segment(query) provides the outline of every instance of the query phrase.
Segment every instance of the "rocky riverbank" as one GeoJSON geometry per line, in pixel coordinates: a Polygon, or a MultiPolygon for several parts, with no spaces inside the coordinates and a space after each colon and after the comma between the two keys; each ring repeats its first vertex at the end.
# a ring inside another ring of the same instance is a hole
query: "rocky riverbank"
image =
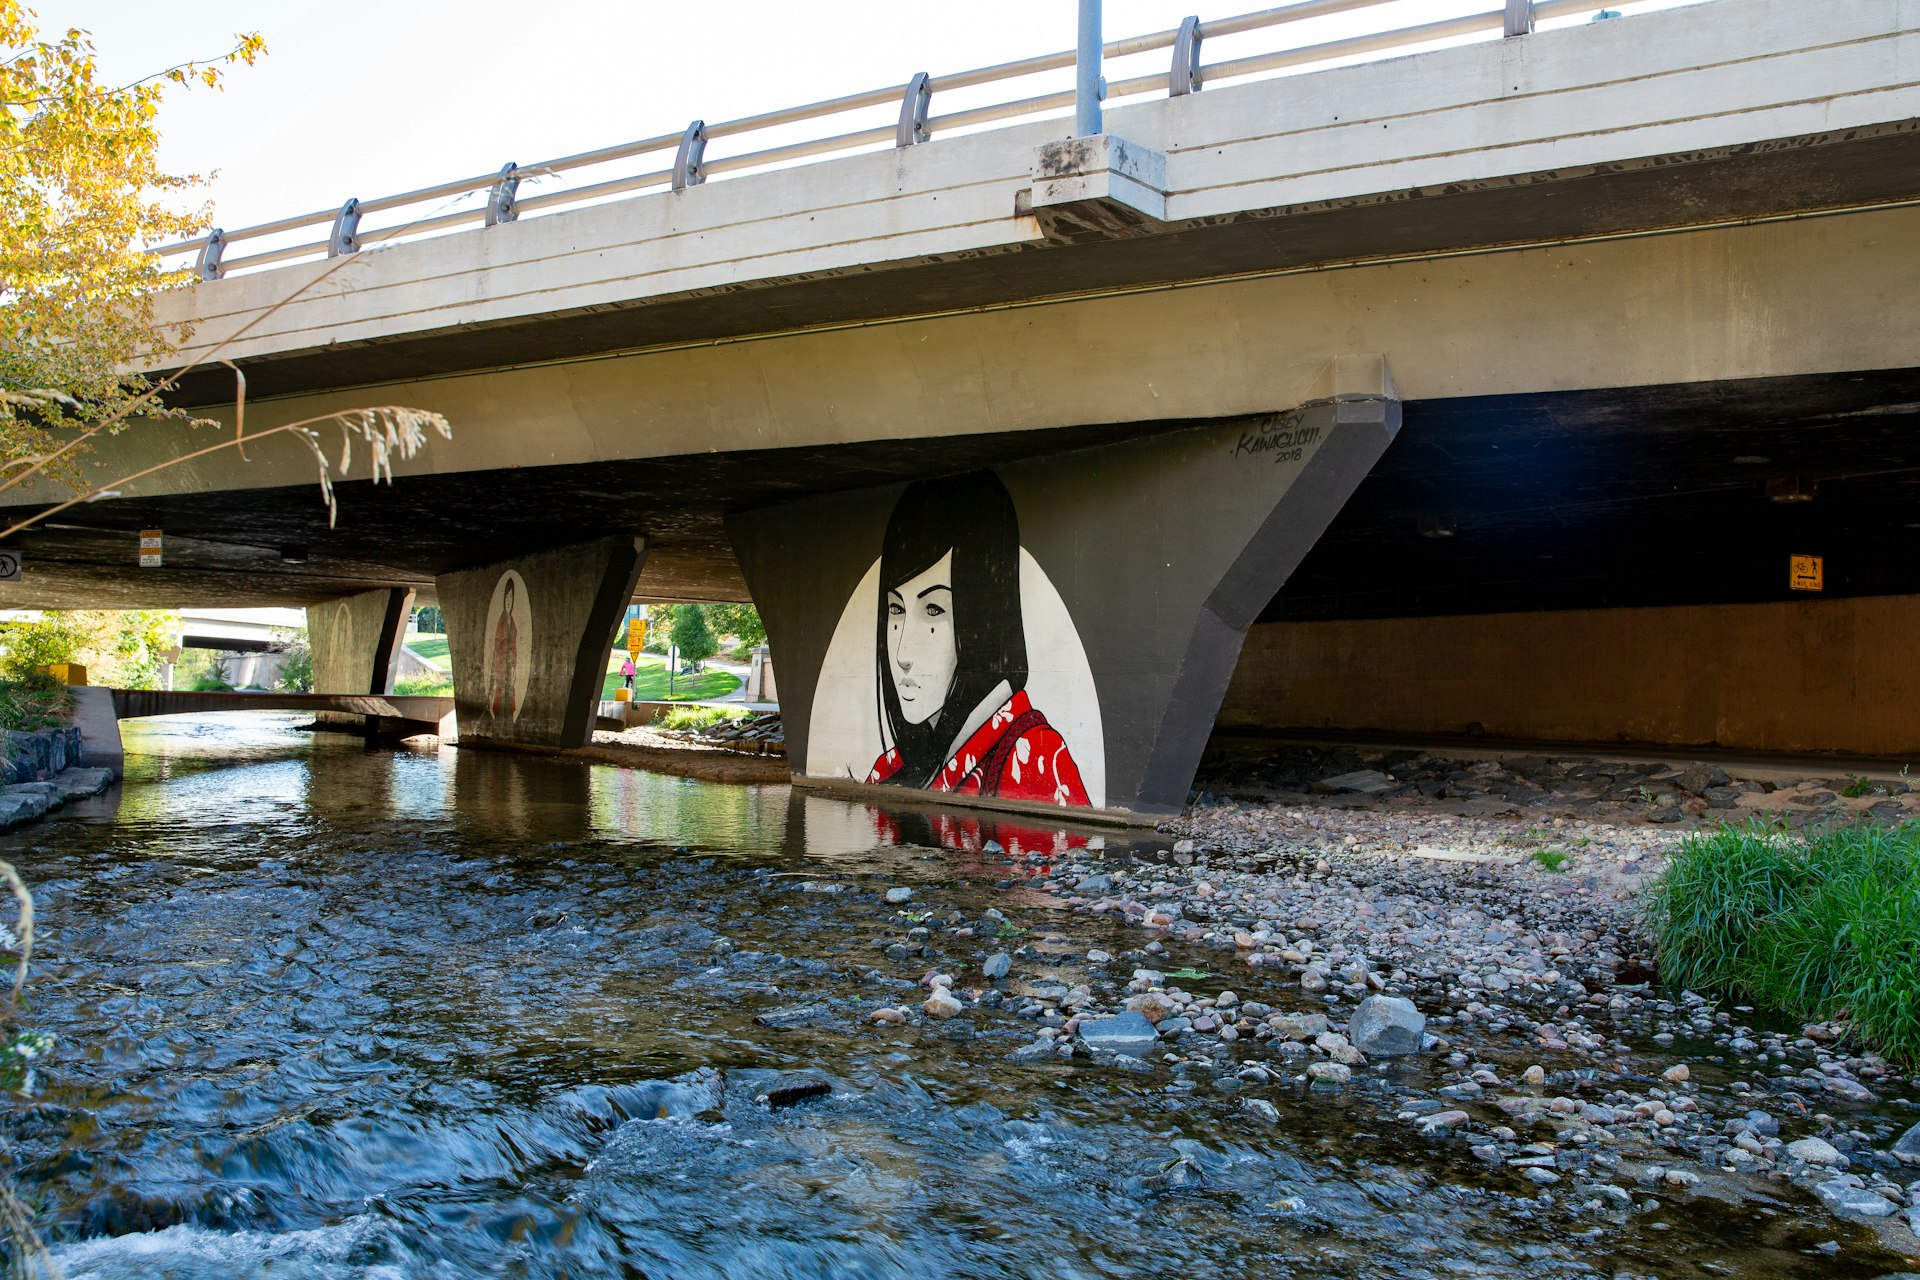
{"type": "MultiPolygon", "coordinates": [[[[1574,1215],[1633,1216],[1700,1195],[1753,1206],[1761,1214],[1828,1214],[1874,1229],[1895,1252],[1920,1254],[1920,1090],[1906,1074],[1848,1039],[1843,1025],[1779,1025],[1753,1009],[1661,987],[1639,923],[1639,894],[1688,826],[1731,816],[1713,792],[1730,787],[1740,809],[1760,809],[1747,797],[1804,796],[1803,782],[1750,791],[1712,766],[1631,770],[1633,794],[1621,796],[1625,767],[1588,761],[1475,762],[1321,757],[1285,779],[1281,798],[1216,798],[1248,784],[1212,776],[1213,792],[1162,831],[1175,843],[1164,855],[1083,850],[1026,857],[1006,873],[1079,911],[1133,925],[1138,946],[1085,952],[1083,981],[1035,974],[1062,961],[1047,945],[976,946],[978,969],[929,973],[921,1002],[876,1009],[879,1021],[933,1023],[992,1010],[1036,1022],[1034,1039],[1010,1057],[1025,1064],[1080,1062],[1169,1077],[1169,1088],[1237,1092],[1250,1117],[1273,1118],[1272,1091],[1363,1098],[1408,1140],[1441,1145],[1537,1186],[1540,1199],[1574,1215]],[[1499,811],[1442,812],[1468,803],[1499,811]]],[[[1827,784],[1814,812],[1882,817],[1910,803],[1905,789],[1844,796],[1827,784]]],[[[899,947],[914,946],[913,911],[905,910],[899,947]]],[[[1779,821],[1795,826],[1802,810],[1782,808],[1779,821]]]]}
{"type": "Polygon", "coordinates": [[[83,739],[79,728],[67,727],[28,732],[11,730],[0,733],[0,830],[11,829],[39,819],[71,801],[99,794],[115,782],[110,769],[82,767],[83,739]]]}

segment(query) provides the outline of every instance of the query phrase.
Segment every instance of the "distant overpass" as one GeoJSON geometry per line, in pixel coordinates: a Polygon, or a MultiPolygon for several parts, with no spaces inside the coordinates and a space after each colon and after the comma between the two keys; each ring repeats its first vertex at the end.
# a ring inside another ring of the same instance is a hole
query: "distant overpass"
{"type": "MultiPolygon", "coordinates": [[[[442,411],[455,426],[387,490],[349,480],[329,529],[305,449],[281,440],[157,475],[20,540],[27,576],[0,589],[2,604],[298,604],[312,607],[317,675],[330,687],[380,691],[407,601],[436,597],[447,615],[463,735],[572,746],[588,734],[614,627],[630,599],[755,599],[780,659],[791,760],[808,772],[811,734],[853,736],[825,772],[858,783],[879,760],[884,620],[866,616],[902,483],[991,468],[1028,560],[1001,559],[996,617],[1027,616],[1002,665],[1098,707],[1073,719],[1096,804],[1149,814],[1178,806],[1230,679],[1258,689],[1267,722],[1366,704],[1384,727],[1424,721],[1390,691],[1444,686],[1470,707],[1446,724],[1493,731],[1481,630],[1408,627],[1372,642],[1372,620],[1581,610],[1582,671],[1541,685],[1541,698],[1594,698],[1579,735],[1868,749],[1808,728],[1836,670],[1847,722],[1920,736],[1910,697],[1863,677],[1875,654],[1904,648],[1857,600],[1920,596],[1920,8],[1884,0],[1723,0],[1589,24],[1597,5],[1512,0],[1462,20],[1315,47],[1303,24],[1369,0],[1311,1],[1110,43],[1115,98],[1098,136],[1071,137],[1060,94],[949,108],[957,92],[1066,68],[1072,56],[913,80],[864,94],[341,205],[190,244],[209,279],[160,299],[161,318],[195,327],[182,358],[229,357],[246,372],[252,426],[382,402],[442,411]],[[1797,599],[1816,614],[1713,617],[1717,663],[1608,632],[1605,610],[1777,606],[1797,599]],[[139,529],[167,530],[165,567],[133,568],[139,529]],[[812,120],[825,135],[753,149],[739,139],[812,120]],[[1793,594],[1790,555],[1824,563],[1818,597],[1793,594]],[[1646,652],[1686,707],[1645,703],[1646,652]],[[1294,645],[1321,622],[1357,625],[1332,648],[1294,645]],[[1301,704],[1293,671],[1310,669],[1326,694],[1301,704]],[[586,180],[567,192],[533,185],[541,169],[586,180]],[[1228,36],[1268,45],[1222,58],[1228,36]],[[350,651],[351,680],[324,670],[350,651]]],[[[187,430],[162,422],[113,436],[100,459],[128,472],[181,451],[187,430]]],[[[224,422],[232,374],[209,364],[181,378],[179,402],[224,422]]],[[[1545,640],[1512,646],[1523,666],[1569,649],[1545,640]]],[[[1004,525],[998,496],[967,488],[1004,525]]]]}

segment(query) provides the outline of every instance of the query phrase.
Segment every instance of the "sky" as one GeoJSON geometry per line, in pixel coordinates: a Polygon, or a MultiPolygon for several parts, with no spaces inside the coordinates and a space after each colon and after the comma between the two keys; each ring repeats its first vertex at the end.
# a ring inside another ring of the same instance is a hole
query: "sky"
{"type": "MultiPolygon", "coordinates": [[[[369,198],[682,129],[695,117],[714,122],[903,82],[915,71],[954,72],[1073,47],[1076,0],[805,0],[716,0],[668,5],[651,0],[395,0],[347,5],[300,0],[28,0],[46,31],[77,25],[91,32],[105,75],[124,82],[187,59],[222,54],[239,31],[260,31],[269,51],[255,67],[234,67],[221,91],[173,89],[161,113],[162,161],[173,172],[207,174],[214,223],[227,228],[338,206],[349,196],[369,198]]],[[[1207,43],[1207,61],[1494,9],[1499,0],[1385,0],[1366,10],[1207,43]]],[[[1261,0],[1105,0],[1106,39],[1173,28],[1190,12],[1205,20],[1258,10],[1261,0]]],[[[894,108],[802,127],[813,136],[892,121],[894,108]]],[[[716,140],[710,159],[793,138],[716,140]]],[[[1629,14],[1678,5],[1687,0],[1614,0],[1611,7],[1629,14]]],[[[1108,73],[1115,78],[1167,66],[1161,50],[1108,73]]],[[[1018,94],[1071,87],[1071,72],[1060,72],[1018,94]]],[[[978,90],[968,103],[937,96],[934,113],[981,101],[978,90]]],[[[661,166],[651,159],[627,163],[627,173],[661,166]]],[[[999,86],[988,93],[1003,100],[1017,94],[999,86]]]]}

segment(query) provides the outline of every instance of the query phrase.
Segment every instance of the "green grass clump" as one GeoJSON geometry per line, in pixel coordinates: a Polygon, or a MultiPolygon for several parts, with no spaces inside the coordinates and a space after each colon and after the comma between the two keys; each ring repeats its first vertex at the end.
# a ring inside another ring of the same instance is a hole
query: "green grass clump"
{"type": "Polygon", "coordinates": [[[1566,851],[1557,849],[1544,848],[1534,852],[1531,856],[1533,860],[1549,872],[1559,872],[1569,859],[1570,855],[1566,851]]]}
{"type": "Polygon", "coordinates": [[[748,713],[743,709],[702,706],[685,706],[668,709],[657,723],[663,729],[685,731],[700,731],[727,720],[742,718],[748,713]]]}
{"type": "Polygon", "coordinates": [[[71,692],[61,681],[47,675],[32,675],[18,679],[0,679],[0,729],[28,731],[65,726],[71,721],[74,702],[71,692]]]}
{"type": "Polygon", "coordinates": [[[1821,1020],[1844,1016],[1887,1055],[1909,1063],[1920,1062],[1920,823],[1829,827],[1802,840],[1753,823],[1688,838],[1648,890],[1645,910],[1658,947],[1662,981],[1702,990],[1739,994],[1799,1018],[1821,1020]]]}
{"type": "Polygon", "coordinates": [[[394,684],[394,692],[399,695],[416,696],[453,696],[454,688],[450,676],[421,673],[397,678],[394,684]]]}

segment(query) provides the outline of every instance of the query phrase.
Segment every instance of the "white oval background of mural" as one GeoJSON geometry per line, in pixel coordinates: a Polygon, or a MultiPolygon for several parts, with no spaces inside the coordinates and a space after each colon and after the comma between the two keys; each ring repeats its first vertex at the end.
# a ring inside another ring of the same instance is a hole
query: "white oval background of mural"
{"type": "MultiPolygon", "coordinates": [[[[839,620],[822,666],[811,713],[805,773],[810,777],[866,779],[883,748],[875,651],[880,561],[876,558],[855,588],[839,620]]],[[[1092,807],[1105,806],[1104,736],[1097,692],[1083,645],[1064,602],[1037,561],[1023,546],[1020,550],[1020,596],[1029,667],[1027,689],[1031,703],[1062,736],[1080,772],[1092,807]]]]}
{"type": "Polygon", "coordinates": [[[489,606],[483,636],[483,696],[490,715],[500,659],[498,639],[509,583],[513,586],[511,670],[512,711],[508,719],[516,721],[524,708],[531,667],[531,613],[529,595],[525,581],[516,570],[506,570],[497,581],[489,606]]]}

